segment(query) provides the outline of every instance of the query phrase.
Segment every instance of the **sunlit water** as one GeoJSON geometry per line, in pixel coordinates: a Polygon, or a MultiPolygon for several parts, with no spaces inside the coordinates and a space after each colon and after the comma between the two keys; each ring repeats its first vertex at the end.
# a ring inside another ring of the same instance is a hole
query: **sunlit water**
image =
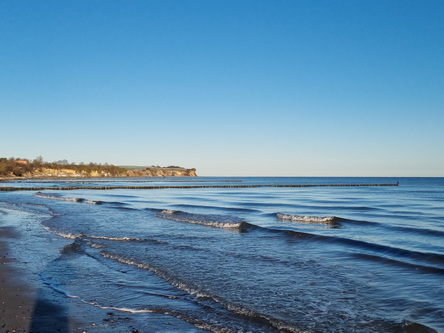
{"type": "Polygon", "coordinates": [[[183,323],[184,330],[223,332],[413,332],[428,328],[444,333],[444,178],[223,178],[143,179],[151,185],[274,184],[345,184],[400,183],[398,187],[221,188],[134,190],[85,190],[81,186],[138,186],[133,180],[96,180],[68,183],[30,183],[0,183],[0,186],[74,186],[80,189],[65,191],[45,190],[0,193],[0,222],[20,229],[26,241],[23,249],[15,249],[24,261],[32,262],[42,280],[56,290],[93,306],[109,309],[115,312],[156,313],[183,323]]]}

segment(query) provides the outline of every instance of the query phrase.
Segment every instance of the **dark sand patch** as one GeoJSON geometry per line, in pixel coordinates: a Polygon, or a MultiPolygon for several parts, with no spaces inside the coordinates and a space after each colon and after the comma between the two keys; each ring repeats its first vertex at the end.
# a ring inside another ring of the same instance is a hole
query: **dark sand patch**
{"type": "Polygon", "coordinates": [[[0,227],[0,316],[0,332],[27,332],[31,322],[34,305],[35,291],[20,279],[20,273],[14,262],[15,258],[11,257],[8,251],[6,240],[18,236],[13,232],[12,228],[0,227]]]}

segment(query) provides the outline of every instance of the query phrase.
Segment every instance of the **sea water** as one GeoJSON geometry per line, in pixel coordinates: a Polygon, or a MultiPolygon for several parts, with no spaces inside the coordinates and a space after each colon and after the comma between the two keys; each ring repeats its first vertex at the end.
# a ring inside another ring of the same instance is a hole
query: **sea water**
{"type": "MultiPolygon", "coordinates": [[[[22,232],[22,248],[14,248],[15,254],[30,265],[42,281],[67,297],[75,298],[91,307],[98,307],[118,313],[140,314],[141,320],[137,324],[140,332],[156,331],[156,327],[147,328],[151,313],[171,323],[171,331],[208,332],[393,332],[444,331],[444,178],[201,178],[98,179],[60,182],[52,180],[4,183],[0,186],[31,187],[76,187],[68,191],[53,190],[0,192],[0,224],[14,226],[22,232]],[[164,186],[198,185],[383,184],[399,182],[399,186],[307,187],[116,189],[90,190],[83,187],[131,186],[146,185],[164,186]]],[[[159,325],[157,331],[167,331],[159,325]]]]}

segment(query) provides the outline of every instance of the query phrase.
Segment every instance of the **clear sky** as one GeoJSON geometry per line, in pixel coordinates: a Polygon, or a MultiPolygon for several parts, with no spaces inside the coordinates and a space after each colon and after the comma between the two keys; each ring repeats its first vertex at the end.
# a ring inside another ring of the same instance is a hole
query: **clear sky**
{"type": "Polygon", "coordinates": [[[28,0],[0,0],[0,156],[33,159],[40,155],[47,161],[91,162],[134,165],[178,165],[197,168],[198,175],[206,176],[444,176],[444,1],[440,0],[167,0],[28,0]]]}

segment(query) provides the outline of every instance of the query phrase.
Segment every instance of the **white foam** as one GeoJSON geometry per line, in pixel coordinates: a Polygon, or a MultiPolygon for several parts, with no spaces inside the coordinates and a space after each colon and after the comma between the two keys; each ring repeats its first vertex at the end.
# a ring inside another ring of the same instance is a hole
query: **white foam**
{"type": "Polygon", "coordinates": [[[142,241],[144,240],[139,238],[123,237],[116,237],[102,236],[86,235],[82,235],[85,237],[94,239],[98,239],[116,241],[142,241]]]}
{"type": "Polygon", "coordinates": [[[282,220],[300,222],[311,223],[330,224],[335,223],[336,217],[334,216],[321,217],[315,216],[304,216],[288,214],[280,213],[276,213],[277,217],[282,220]]]}
{"type": "Polygon", "coordinates": [[[82,234],[76,234],[64,232],[58,230],[54,230],[46,226],[43,226],[43,229],[49,232],[57,235],[63,238],[68,239],[75,239],[82,236],[82,234]]]}
{"type": "Polygon", "coordinates": [[[171,215],[179,212],[180,211],[170,210],[162,210],[161,214],[166,214],[171,215]]]}
{"type": "Polygon", "coordinates": [[[149,309],[143,309],[139,310],[127,308],[121,308],[115,307],[101,306],[97,304],[92,304],[95,305],[102,309],[107,310],[112,310],[127,313],[131,313],[135,314],[142,313],[154,313],[157,312],[149,309]]]}
{"type": "Polygon", "coordinates": [[[71,233],[52,229],[46,226],[43,226],[43,229],[66,239],[86,238],[95,239],[107,240],[116,241],[120,241],[124,242],[129,241],[143,241],[143,239],[126,237],[116,237],[100,236],[90,235],[78,233],[71,233]]]}
{"type": "Polygon", "coordinates": [[[175,221],[208,226],[218,228],[236,229],[240,228],[244,221],[237,218],[233,218],[228,216],[219,215],[215,215],[195,214],[178,211],[168,210],[164,210],[160,213],[156,214],[157,217],[163,218],[175,221]]]}
{"type": "Polygon", "coordinates": [[[85,203],[88,204],[92,204],[99,205],[103,203],[102,201],[86,200],[85,203]]]}
{"type": "Polygon", "coordinates": [[[62,197],[62,196],[46,194],[41,192],[36,192],[34,195],[37,197],[54,200],[68,201],[71,202],[82,202],[85,200],[82,198],[62,197]]]}

